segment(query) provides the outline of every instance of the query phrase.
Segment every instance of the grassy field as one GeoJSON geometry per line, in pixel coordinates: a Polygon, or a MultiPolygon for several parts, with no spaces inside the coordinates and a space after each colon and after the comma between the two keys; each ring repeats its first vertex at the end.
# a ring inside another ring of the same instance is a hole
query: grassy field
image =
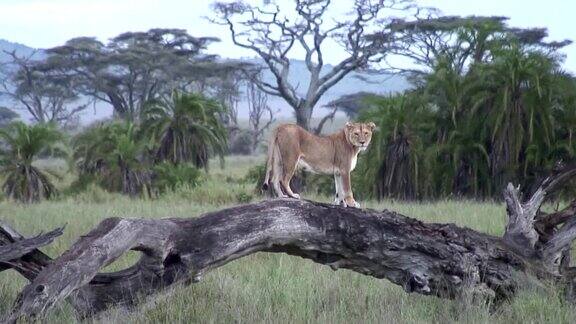
{"type": "MultiPolygon", "coordinates": [[[[399,323],[435,323],[458,322],[486,323],[576,323],[576,308],[563,302],[558,290],[552,288],[541,291],[524,291],[513,301],[493,311],[488,306],[408,294],[399,287],[384,280],[379,280],[344,270],[335,271],[296,257],[260,253],[231,263],[206,275],[202,282],[186,287],[178,287],[147,299],[136,310],[114,309],[99,317],[96,322],[148,323],[165,322],[171,323],[206,322],[297,322],[349,323],[360,322],[399,323]]],[[[56,256],[70,246],[79,235],[85,233],[103,219],[110,216],[155,218],[172,217],[196,217],[202,213],[258,198],[253,192],[254,184],[241,181],[250,165],[261,163],[262,159],[253,157],[228,157],[225,170],[214,167],[203,188],[185,189],[170,193],[157,200],[132,200],[94,188],[74,196],[65,196],[58,200],[27,206],[6,202],[0,203],[0,218],[26,235],[30,235],[66,224],[65,234],[53,244],[43,250],[52,256],[56,256]]],[[[495,235],[501,234],[505,221],[505,208],[500,204],[463,201],[448,201],[420,204],[368,201],[363,206],[378,209],[389,209],[430,222],[451,222],[495,235]]],[[[0,314],[9,310],[17,294],[26,282],[14,272],[0,273],[0,314]]],[[[65,323],[75,321],[72,309],[64,303],[47,320],[52,323],[65,323]]],[[[138,256],[133,252],[107,268],[114,271],[126,267],[138,256]]],[[[329,197],[305,197],[329,202],[329,197]]]]}

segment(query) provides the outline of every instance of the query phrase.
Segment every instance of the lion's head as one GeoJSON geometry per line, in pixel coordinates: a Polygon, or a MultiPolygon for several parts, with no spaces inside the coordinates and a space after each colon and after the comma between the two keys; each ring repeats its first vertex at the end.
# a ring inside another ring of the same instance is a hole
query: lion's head
{"type": "Polygon", "coordinates": [[[362,150],[366,150],[371,140],[373,131],[377,126],[372,122],[365,123],[347,122],[345,126],[345,131],[346,137],[350,144],[362,150]]]}

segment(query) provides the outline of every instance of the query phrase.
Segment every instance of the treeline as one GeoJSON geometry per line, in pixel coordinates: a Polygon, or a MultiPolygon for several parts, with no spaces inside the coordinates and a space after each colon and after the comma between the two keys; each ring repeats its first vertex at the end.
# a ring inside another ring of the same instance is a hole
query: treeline
{"type": "Polygon", "coordinates": [[[185,92],[200,92],[207,96],[220,98],[222,103],[229,104],[237,89],[233,85],[245,64],[223,60],[204,53],[207,47],[218,39],[207,37],[195,37],[180,29],[152,29],[145,32],[125,32],[104,43],[89,37],[72,38],[63,45],[35,52],[27,56],[14,52],[8,53],[12,59],[2,66],[2,94],[19,108],[27,111],[34,122],[53,122],[63,125],[77,122],[78,115],[96,102],[104,103],[113,108],[114,117],[132,122],[137,121],[144,106],[149,100],[169,99],[173,90],[185,92]]]}
{"type": "Polygon", "coordinates": [[[207,46],[217,39],[193,37],[181,29],[152,29],[146,32],[128,32],[111,39],[108,43],[85,37],[71,39],[61,46],[24,56],[14,52],[8,53],[12,60],[1,66],[0,95],[9,99],[16,109],[25,110],[32,119],[30,124],[17,121],[10,123],[16,116],[9,108],[2,111],[0,162],[4,180],[3,191],[6,197],[24,202],[33,202],[55,196],[54,175],[37,167],[34,162],[43,157],[59,157],[70,161],[77,176],[69,190],[79,192],[91,184],[96,184],[111,192],[118,192],[134,197],[153,197],[166,190],[183,185],[194,186],[201,180],[201,169],[207,169],[209,159],[227,154],[230,142],[236,147],[238,141],[247,153],[255,151],[262,140],[263,131],[273,122],[272,110],[268,107],[266,95],[254,87],[248,80],[259,77],[260,67],[242,62],[226,60],[203,53],[207,46]],[[112,117],[81,128],[78,123],[80,114],[97,102],[108,104],[113,110],[112,117]],[[239,129],[236,107],[242,96],[242,87],[248,95],[250,117],[248,129],[239,129]]]}
{"type": "Polygon", "coordinates": [[[3,191],[8,198],[28,203],[56,196],[56,189],[52,181],[52,174],[37,167],[34,163],[42,156],[59,157],[71,161],[79,177],[71,184],[70,190],[80,192],[91,184],[96,184],[108,191],[121,193],[134,197],[155,197],[164,191],[182,186],[195,186],[200,180],[200,168],[208,169],[208,158],[226,153],[227,131],[217,115],[225,109],[216,101],[200,95],[175,92],[169,104],[150,102],[143,108],[141,122],[116,120],[96,123],[71,138],[56,128],[54,123],[40,123],[28,125],[18,121],[10,124],[0,130],[3,147],[0,153],[0,166],[4,178],[3,191]]]}
{"type": "MultiPolygon", "coordinates": [[[[28,202],[53,197],[55,190],[49,175],[32,164],[40,157],[57,156],[70,158],[74,163],[78,178],[71,190],[81,190],[90,183],[132,196],[154,196],[168,188],[197,183],[210,158],[229,153],[254,153],[262,142],[264,131],[274,122],[273,112],[267,103],[267,94],[281,96],[269,82],[258,77],[265,67],[277,72],[276,88],[293,100],[296,120],[311,131],[320,132],[325,122],[334,117],[334,112],[323,119],[315,129],[309,124],[314,103],[350,71],[366,68],[394,54],[411,61],[395,71],[407,75],[414,88],[402,94],[381,97],[362,93],[333,104],[352,118],[374,121],[380,127],[366,156],[361,159],[354,178],[355,191],[363,198],[431,199],[447,197],[497,198],[508,181],[529,187],[559,161],[572,161],[576,152],[572,131],[576,125],[576,82],[573,76],[563,71],[559,49],[571,42],[547,42],[547,29],[521,29],[509,27],[504,17],[441,17],[410,20],[392,19],[383,27],[373,24],[382,5],[373,6],[370,1],[358,1],[356,20],[337,26],[337,30],[349,29],[355,36],[347,41],[363,59],[350,65],[338,64],[328,75],[335,73],[335,79],[320,87],[312,81],[321,75],[322,63],[307,55],[306,64],[310,74],[309,101],[297,98],[296,85],[287,84],[291,61],[286,56],[297,40],[306,44],[307,36],[342,39],[340,32],[324,32],[315,17],[323,16],[330,1],[299,1],[295,4],[317,13],[312,16],[301,10],[302,19],[295,22],[294,33],[282,34],[279,41],[271,40],[270,55],[259,47],[269,43],[252,40],[250,48],[266,57],[262,66],[221,59],[203,52],[214,38],[196,38],[179,29],[159,29],[121,34],[105,44],[91,38],[75,38],[62,45],[25,58],[11,52],[12,61],[2,67],[1,94],[10,97],[15,105],[28,111],[36,123],[31,126],[18,122],[2,127],[0,153],[5,195],[14,199],[28,202]],[[68,135],[61,131],[72,128],[82,111],[89,108],[95,102],[105,102],[113,108],[114,117],[68,135]],[[243,94],[249,101],[249,129],[239,127],[236,107],[243,94]]],[[[234,26],[233,17],[257,14],[257,8],[222,5],[226,25],[234,26]]],[[[311,176],[308,186],[309,190],[332,192],[331,179],[316,181],[311,176]]],[[[0,111],[2,125],[14,116],[8,111],[0,111]]],[[[321,53],[320,41],[309,51],[321,53]]],[[[251,176],[256,177],[264,171],[260,166],[251,176]]],[[[276,35],[266,33],[263,37],[267,39],[276,35]]]]}
{"type": "Polygon", "coordinates": [[[409,71],[415,85],[414,89],[403,94],[387,96],[361,95],[363,106],[358,119],[375,121],[379,127],[370,150],[355,172],[359,194],[376,198],[417,199],[430,199],[448,197],[491,198],[500,196],[509,181],[529,188],[560,161],[567,163],[576,157],[576,146],[573,139],[573,133],[576,126],[576,78],[562,70],[563,57],[557,50],[570,42],[543,42],[547,32],[543,29],[520,30],[507,27],[503,18],[496,17],[474,18],[442,18],[404,27],[416,31],[412,45],[422,49],[422,56],[415,56],[419,68],[409,71]]]}
{"type": "MultiPolygon", "coordinates": [[[[266,94],[254,88],[252,81],[260,78],[261,65],[242,61],[223,59],[218,56],[204,53],[209,45],[220,40],[210,37],[195,37],[180,29],[155,28],[144,32],[125,32],[104,43],[90,37],[72,38],[63,45],[25,55],[15,52],[8,52],[9,61],[0,65],[0,97],[11,104],[11,109],[25,111],[25,116],[38,123],[54,123],[63,128],[71,130],[79,127],[80,115],[95,107],[110,106],[115,119],[139,124],[145,106],[153,101],[169,103],[173,92],[188,93],[198,93],[213,99],[226,108],[218,111],[219,118],[228,131],[231,142],[235,143],[240,139],[248,142],[244,145],[251,151],[261,143],[263,130],[273,118],[271,109],[267,105],[266,94]],[[237,107],[241,100],[249,102],[250,123],[247,129],[241,130],[239,126],[237,107]]],[[[0,111],[0,120],[15,117],[0,111]]]]}

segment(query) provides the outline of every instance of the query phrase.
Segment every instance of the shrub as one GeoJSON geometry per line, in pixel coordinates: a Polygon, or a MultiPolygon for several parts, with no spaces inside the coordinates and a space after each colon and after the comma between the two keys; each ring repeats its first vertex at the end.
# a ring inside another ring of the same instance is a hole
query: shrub
{"type": "MultiPolygon", "coordinates": [[[[301,187],[303,188],[303,192],[310,194],[314,194],[330,196],[334,195],[334,180],[333,176],[329,175],[314,174],[301,172],[298,171],[291,184],[291,188],[294,190],[301,187]],[[294,183],[295,181],[299,181],[299,183],[294,183]]],[[[262,193],[262,185],[264,181],[266,169],[266,164],[261,164],[250,168],[243,180],[244,182],[254,184],[254,191],[257,193],[262,193]]],[[[267,191],[267,195],[273,195],[272,188],[267,191]]]]}
{"type": "Polygon", "coordinates": [[[185,186],[192,188],[197,186],[202,181],[201,172],[191,164],[177,164],[177,165],[167,162],[163,162],[156,165],[153,168],[152,184],[153,188],[159,192],[164,192],[167,190],[174,190],[180,187],[185,186]]]}
{"type": "Polygon", "coordinates": [[[73,141],[74,151],[74,157],[81,177],[88,176],[87,181],[92,177],[108,191],[124,193],[132,197],[143,196],[150,196],[150,189],[151,173],[147,157],[148,143],[140,137],[138,126],[132,123],[122,122],[113,122],[94,125],[75,137],[73,141]]]}
{"type": "Polygon", "coordinates": [[[266,168],[266,164],[259,164],[261,165],[256,165],[250,168],[243,180],[247,183],[251,183],[255,184],[257,189],[260,190],[265,177],[266,168]]]}
{"type": "Polygon", "coordinates": [[[72,201],[86,203],[93,203],[98,204],[111,202],[122,198],[123,196],[118,193],[112,193],[105,190],[94,182],[83,183],[83,185],[76,188],[82,188],[81,190],[75,191],[70,191],[72,201]]]}
{"type": "Polygon", "coordinates": [[[252,201],[254,197],[252,194],[245,192],[240,192],[236,194],[236,199],[238,203],[248,203],[252,201]]]}
{"type": "Polygon", "coordinates": [[[241,130],[232,135],[229,141],[229,152],[232,154],[244,155],[248,155],[252,154],[252,138],[249,132],[245,130],[241,130]]]}

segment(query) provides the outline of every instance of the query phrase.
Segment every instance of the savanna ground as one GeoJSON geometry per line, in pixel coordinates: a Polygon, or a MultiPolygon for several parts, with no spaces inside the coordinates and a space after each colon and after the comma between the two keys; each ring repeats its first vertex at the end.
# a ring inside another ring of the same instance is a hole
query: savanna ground
{"type": "MultiPolygon", "coordinates": [[[[114,309],[93,320],[99,322],[145,323],[150,322],[182,323],[187,322],[299,322],[355,323],[368,322],[391,323],[465,322],[482,323],[576,323],[576,307],[563,302],[559,291],[553,287],[535,291],[523,291],[512,301],[496,309],[484,304],[470,303],[462,300],[452,301],[406,293],[399,287],[387,282],[345,270],[333,271],[329,268],[296,257],[259,253],[231,263],[207,274],[202,282],[185,287],[179,286],[147,299],[136,310],[114,309]]],[[[139,217],[152,218],[175,217],[196,217],[206,212],[249,201],[259,199],[254,193],[255,184],[242,181],[250,166],[262,162],[263,157],[228,157],[225,170],[214,165],[203,186],[169,193],[156,200],[132,200],[118,195],[107,193],[96,187],[75,195],[64,194],[57,200],[27,206],[9,202],[0,202],[0,218],[26,235],[33,235],[66,224],[65,233],[54,243],[42,250],[55,257],[63,252],[81,235],[107,217],[139,217]]],[[[505,222],[505,207],[499,203],[483,203],[467,201],[446,201],[427,203],[373,202],[363,202],[365,207],[380,209],[386,208],[429,222],[451,222],[495,235],[501,235],[505,222]]],[[[6,313],[26,281],[15,272],[0,272],[0,313],[6,313]]],[[[66,323],[75,321],[72,309],[64,303],[47,318],[50,323],[66,323]]],[[[107,270],[118,270],[128,266],[138,257],[135,252],[110,265],[107,270]]],[[[311,197],[306,198],[330,202],[331,197],[311,197]]],[[[60,180],[62,187],[70,180],[65,178],[60,180]]],[[[60,168],[59,164],[47,164],[51,168],[60,168]]]]}

